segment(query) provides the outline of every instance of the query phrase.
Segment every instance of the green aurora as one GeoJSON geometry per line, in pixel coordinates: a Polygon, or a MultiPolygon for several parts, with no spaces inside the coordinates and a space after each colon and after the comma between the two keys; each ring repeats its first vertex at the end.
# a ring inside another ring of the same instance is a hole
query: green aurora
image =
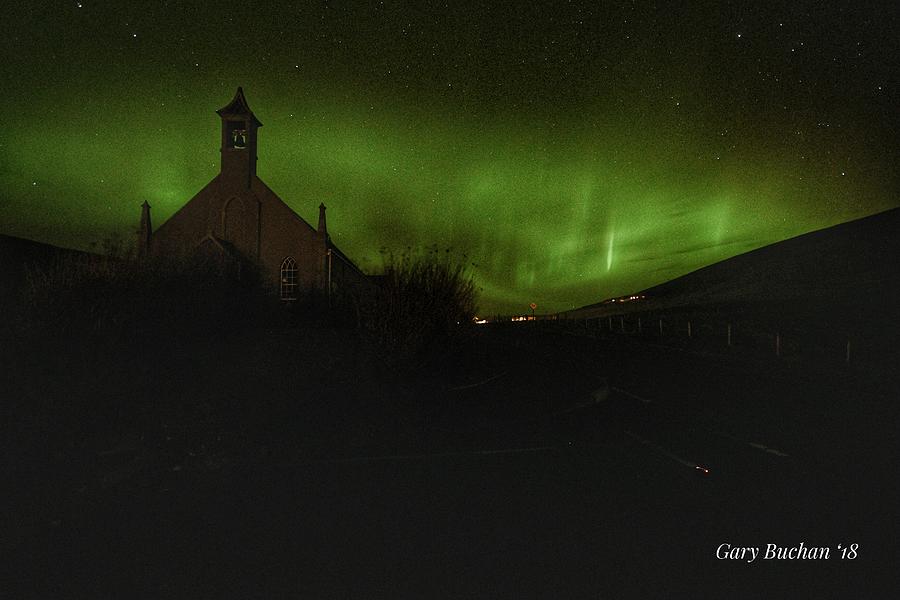
{"type": "Polygon", "coordinates": [[[218,60],[212,42],[199,43],[207,58],[178,59],[177,68],[161,69],[160,58],[146,59],[156,39],[135,50],[124,37],[110,48],[66,38],[52,43],[32,31],[32,39],[7,44],[4,77],[13,83],[2,101],[4,115],[16,115],[0,141],[0,157],[6,189],[0,208],[0,232],[84,249],[112,235],[130,240],[144,199],[150,202],[157,227],[218,172],[218,119],[213,111],[226,103],[240,84],[261,122],[258,173],[302,217],[314,223],[319,201],[329,206],[329,230],[342,249],[368,271],[378,271],[384,250],[396,253],[435,245],[472,264],[484,314],[523,312],[535,301],[539,312],[564,310],[636,291],[761,245],[897,206],[891,130],[877,127],[891,103],[874,90],[855,107],[798,99],[796,90],[728,99],[735,82],[726,74],[691,77],[703,56],[668,70],[652,55],[638,57],[659,67],[627,73],[627,63],[596,81],[593,90],[555,89],[552,81],[528,92],[524,76],[493,67],[486,74],[475,59],[438,78],[436,66],[398,82],[373,76],[372,62],[389,63],[398,51],[382,51],[360,74],[349,59],[330,63],[320,57],[300,65],[275,51],[260,69],[258,59],[218,60]],[[496,98],[483,90],[491,76],[515,91],[496,98]],[[80,59],[59,60],[73,51],[80,59]]]}

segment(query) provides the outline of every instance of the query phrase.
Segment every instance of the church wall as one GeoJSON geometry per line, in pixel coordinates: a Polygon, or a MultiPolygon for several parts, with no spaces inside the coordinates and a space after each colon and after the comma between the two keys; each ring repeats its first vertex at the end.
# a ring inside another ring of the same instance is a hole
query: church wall
{"type": "Polygon", "coordinates": [[[325,245],[320,235],[256,177],[254,188],[241,190],[217,179],[210,183],[153,233],[151,245],[153,254],[176,257],[188,255],[195,251],[198,243],[209,233],[232,244],[243,255],[253,261],[258,260],[266,279],[276,287],[279,281],[281,264],[288,255],[297,262],[298,280],[302,287],[319,286],[323,284],[325,245]],[[257,254],[257,236],[259,241],[257,254]]]}
{"type": "MultiPolygon", "coordinates": [[[[213,206],[217,197],[218,185],[217,177],[201,190],[152,234],[151,251],[154,255],[161,256],[178,257],[187,255],[193,252],[199,242],[215,224],[213,216],[215,210],[213,206]]],[[[212,231],[217,234],[216,229],[212,231]]]]}
{"type": "Polygon", "coordinates": [[[298,278],[301,287],[321,286],[325,251],[324,242],[318,233],[260,181],[254,188],[262,202],[260,260],[264,270],[274,283],[279,281],[281,265],[284,259],[290,256],[297,262],[298,278]]]}
{"type": "Polygon", "coordinates": [[[219,211],[219,225],[214,230],[222,239],[228,242],[244,256],[255,257],[258,251],[259,225],[259,216],[260,208],[258,199],[245,192],[239,193],[226,193],[219,194],[216,204],[221,204],[219,211]]]}

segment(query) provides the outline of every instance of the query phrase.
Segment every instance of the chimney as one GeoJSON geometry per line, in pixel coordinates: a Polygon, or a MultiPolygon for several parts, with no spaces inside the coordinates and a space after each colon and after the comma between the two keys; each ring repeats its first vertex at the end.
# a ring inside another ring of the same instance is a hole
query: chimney
{"type": "Polygon", "coordinates": [[[324,236],[327,236],[326,217],[326,208],[324,204],[325,203],[320,203],[319,209],[318,232],[324,236]]]}
{"type": "Polygon", "coordinates": [[[141,208],[141,214],[140,225],[138,233],[138,253],[139,257],[146,257],[149,253],[152,233],[152,229],[150,213],[150,206],[148,202],[144,201],[141,208]]]}

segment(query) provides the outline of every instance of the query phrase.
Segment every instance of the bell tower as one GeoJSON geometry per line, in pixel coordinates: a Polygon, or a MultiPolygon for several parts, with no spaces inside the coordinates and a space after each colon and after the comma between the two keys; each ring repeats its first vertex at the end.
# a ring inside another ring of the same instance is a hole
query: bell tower
{"type": "Polygon", "coordinates": [[[244,95],[242,88],[238,87],[234,97],[228,105],[216,111],[221,119],[221,168],[220,175],[230,183],[248,189],[256,173],[257,149],[257,129],[263,125],[251,111],[244,95]]]}

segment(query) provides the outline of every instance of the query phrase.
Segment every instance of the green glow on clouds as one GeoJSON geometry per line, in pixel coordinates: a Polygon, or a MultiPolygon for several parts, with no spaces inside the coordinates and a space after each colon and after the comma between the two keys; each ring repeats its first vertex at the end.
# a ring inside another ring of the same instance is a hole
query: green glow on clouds
{"type": "Polygon", "coordinates": [[[708,6],[689,2],[676,12],[660,3],[530,2],[512,9],[504,3],[266,3],[266,7],[226,0],[211,10],[208,2],[140,3],[93,0],[79,3],[11,3],[6,20],[16,25],[1,40],[4,126],[0,135],[0,171],[6,188],[0,199],[0,232],[83,248],[112,235],[132,236],[143,200],[150,201],[157,227],[214,176],[218,168],[219,121],[215,113],[241,84],[261,122],[258,174],[299,214],[314,224],[320,201],[329,206],[329,228],[338,245],[366,269],[378,269],[381,247],[400,253],[408,247],[448,246],[470,263],[482,293],[482,312],[522,312],[535,301],[539,312],[562,310],[642,289],[748,249],[897,206],[897,37],[879,8],[824,6],[811,13],[795,3],[708,6]]]}
{"type": "MultiPolygon", "coordinates": [[[[482,292],[483,312],[515,311],[535,300],[541,310],[561,310],[641,289],[751,248],[891,206],[885,194],[857,208],[847,199],[876,184],[861,177],[836,177],[825,164],[802,164],[785,148],[767,152],[755,141],[721,159],[688,136],[645,121],[640,132],[599,117],[600,125],[587,125],[579,119],[550,126],[514,116],[485,122],[445,108],[434,116],[387,99],[347,100],[325,92],[317,99],[299,99],[247,85],[248,100],[265,125],[260,133],[259,175],[303,217],[314,223],[319,201],[329,206],[329,227],[337,243],[364,268],[377,271],[382,247],[396,252],[436,244],[467,256],[482,292]]],[[[200,97],[145,106],[139,96],[124,102],[102,97],[96,106],[53,106],[60,118],[46,119],[34,113],[15,128],[0,149],[11,191],[0,214],[8,232],[83,247],[113,233],[130,237],[144,199],[150,202],[157,227],[218,172],[218,120],[213,110],[231,98],[231,86],[221,85],[200,97]]]]}

